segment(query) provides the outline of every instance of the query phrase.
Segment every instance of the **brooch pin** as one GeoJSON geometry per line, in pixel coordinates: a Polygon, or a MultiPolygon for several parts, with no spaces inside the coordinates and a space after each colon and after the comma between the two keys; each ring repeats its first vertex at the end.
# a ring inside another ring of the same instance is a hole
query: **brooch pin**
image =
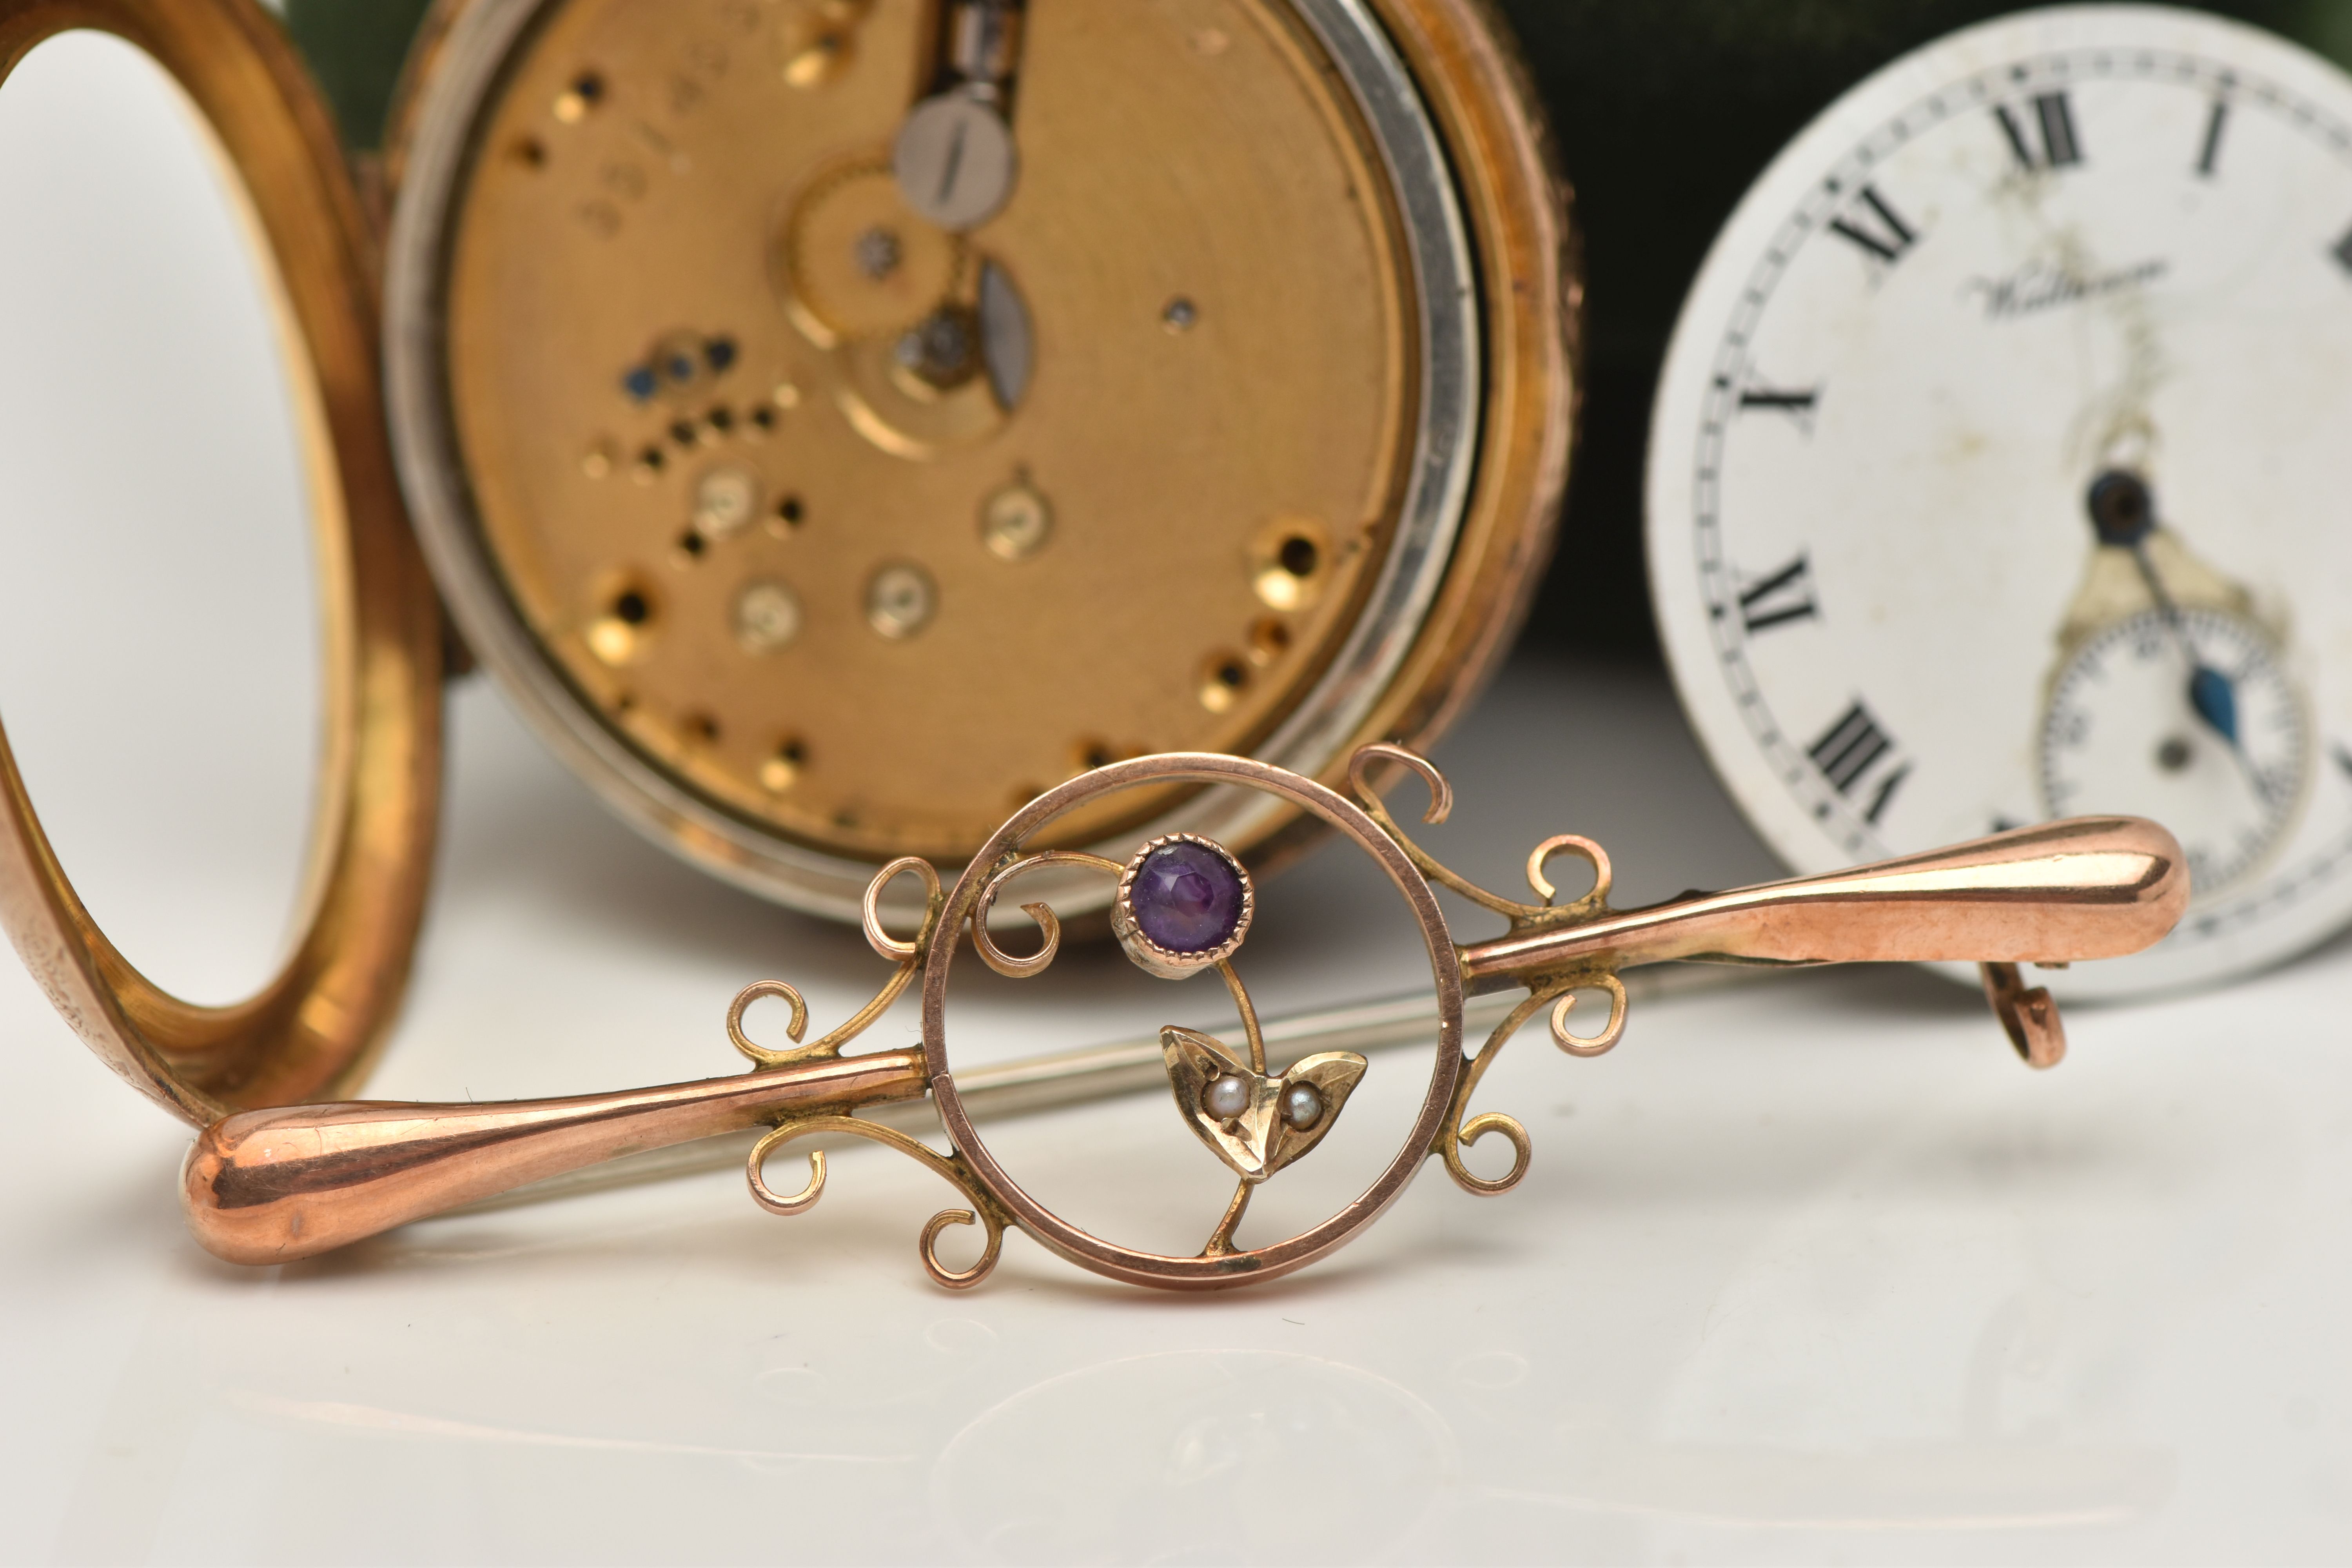
{"type": "Polygon", "coordinates": [[[752,1068],[734,1076],[606,1095],[489,1105],[344,1103],[240,1111],[204,1131],[184,1169],[183,1200],[194,1236],[218,1257],[252,1265],[286,1262],[625,1154],[762,1127],[746,1173],[753,1199],[782,1216],[806,1212],[825,1191],[825,1153],[811,1150],[804,1185],[781,1193],[765,1177],[773,1155],[818,1134],[846,1134],[898,1148],[950,1183],[968,1205],[937,1213],[919,1233],[921,1263],[941,1286],[965,1289],[988,1276],[1013,1228],[1081,1267],[1131,1283],[1197,1290],[1274,1279],[1327,1256],[1379,1216],[1433,1157],[1470,1194],[1503,1194],[1524,1177],[1533,1152],[1526,1129],[1507,1112],[1469,1110],[1480,1081],[1513,1035],[1543,1012],[1554,1044],[1571,1056],[1594,1057],[1616,1046],[1627,1023],[1622,969],[1670,960],[1776,965],[1964,960],[1983,962],[1988,999],[2021,1056],[2038,1068],[2060,1059],[2064,1037],[2046,991],[2026,987],[2017,969],[2139,952],[2172,929],[2189,894],[2179,846],[2160,826],[2129,816],[2066,819],[1885,863],[1621,911],[1610,906],[1611,862],[1600,845],[1570,834],[1545,839],[1526,862],[1533,902],[1499,896],[1454,873],[1418,847],[1383,805],[1375,774],[1412,773],[1430,793],[1424,822],[1443,822],[1453,805],[1450,787],[1432,763],[1396,746],[1369,745],[1350,760],[1352,800],[1313,780],[1249,759],[1194,752],[1144,757],[1087,773],[1038,797],[998,830],[950,889],[925,860],[905,858],[881,868],[866,894],[866,936],[895,971],[870,1002],[839,1027],[804,1045],[809,1009],[793,985],[763,980],[735,998],[726,1028],[752,1068]],[[1019,881],[1043,888],[1092,876],[1116,879],[1111,931],[1129,957],[1150,975],[1179,980],[1213,970],[1230,993],[1236,1026],[1223,1035],[1170,1025],[1160,1035],[1168,1088],[1184,1127],[1238,1179],[1234,1196],[1196,1255],[1146,1252],[1090,1233],[1042,1205],[1004,1171],[974,1124],[948,1048],[948,986],[965,933],[981,962],[1016,980],[1045,974],[1063,938],[1047,893],[1021,905],[1040,933],[1034,952],[1013,953],[998,942],[997,903],[1019,881]],[[1240,861],[1212,838],[1181,833],[1143,843],[1128,860],[1030,846],[1063,815],[1121,791],[1173,783],[1252,789],[1305,808],[1372,859],[1423,934],[1432,985],[1433,1067],[1404,1143],[1360,1195],[1327,1219],[1262,1247],[1237,1246],[1234,1236],[1255,1190],[1316,1151],[1370,1069],[1363,1055],[1321,1050],[1276,1071],[1237,963],[1257,910],[1255,885],[1240,861]],[[844,1055],[847,1046],[919,981],[921,1048],[844,1055]],[[859,1112],[928,1097],[949,1140],[946,1152],[859,1112]],[[1441,887],[1504,919],[1499,937],[1457,945],[1434,895],[1441,887]],[[925,889],[924,918],[911,940],[890,936],[878,915],[884,889],[910,876],[925,889]],[[791,1049],[763,1048],[743,1033],[744,1010],[764,996],[789,1003],[791,1049]],[[1464,1048],[1466,996],[1523,990],[1474,1057],[1464,1048]],[[943,1229],[977,1225],[985,1241],[975,1264],[950,1269],[936,1252],[943,1229]],[[1514,1163],[1497,1178],[1472,1173],[1461,1152],[1490,1133],[1509,1142],[1514,1163]],[[1563,856],[1590,867],[1591,889],[1562,902],[1547,868],[1563,856]],[[1579,993],[1605,994],[1609,1013],[1590,1035],[1570,1027],[1579,993]]]}

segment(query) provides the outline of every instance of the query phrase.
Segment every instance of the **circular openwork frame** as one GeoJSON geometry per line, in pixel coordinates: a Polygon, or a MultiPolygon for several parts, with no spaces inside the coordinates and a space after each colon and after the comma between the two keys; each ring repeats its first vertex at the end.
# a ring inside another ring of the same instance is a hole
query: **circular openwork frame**
{"type": "Polygon", "coordinates": [[[195,1007],[142,977],[94,924],[50,847],[3,736],[0,747],[0,921],[54,1005],[105,1064],[181,1119],[201,1126],[234,1110],[337,1096],[355,1089],[381,1044],[404,987],[429,872],[439,793],[441,617],[394,483],[381,400],[371,244],[335,133],[303,65],[271,16],[242,0],[0,0],[0,77],[45,39],[72,29],[106,32],[143,51],[178,84],[233,167],[267,253],[261,260],[296,338],[291,381],[306,459],[325,616],[327,739],[296,946],[278,974],[252,997],[228,1007],[195,1007]]]}
{"type": "Polygon", "coordinates": [[[1456,951],[1435,896],[1409,857],[1366,812],[1320,784],[1255,760],[1207,753],[1170,753],[1121,763],[1082,775],[1036,798],[993,835],[950,891],[943,916],[931,931],[923,972],[924,1064],[939,1114],[958,1152],[990,1197],[1043,1245],[1082,1268],[1130,1283],[1183,1289],[1214,1289],[1269,1279],[1307,1265],[1338,1248],[1394,1203],[1432,1152],[1463,1070],[1463,981],[1456,951]],[[1027,1194],[996,1162],[973,1125],[955,1085],[946,1047],[947,989],[961,931],[993,876],[1024,842],[1063,813],[1111,791],[1169,782],[1233,784],[1277,797],[1336,829],[1370,856],[1402,897],[1424,938],[1436,993],[1436,1058],[1424,1099],[1401,1150],[1367,1189],[1336,1215],[1272,1246],[1189,1257],[1142,1252],[1105,1240],[1066,1221],[1027,1194]]]}

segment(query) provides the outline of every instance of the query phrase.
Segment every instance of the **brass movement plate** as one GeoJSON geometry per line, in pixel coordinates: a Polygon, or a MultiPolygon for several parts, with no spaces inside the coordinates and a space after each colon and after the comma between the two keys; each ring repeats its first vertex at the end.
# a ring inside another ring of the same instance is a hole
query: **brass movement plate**
{"type": "MultiPolygon", "coordinates": [[[[1540,564],[1566,458],[1571,293],[1559,275],[1566,229],[1511,63],[1465,0],[1397,0],[1392,36],[1349,0],[1028,0],[1010,100],[1018,178],[1003,209],[965,234],[937,228],[910,207],[892,173],[893,138],[934,84],[944,17],[926,0],[473,0],[446,15],[402,142],[387,306],[396,439],[430,554],[468,638],[563,753],[636,824],[736,880],[798,905],[846,914],[870,865],[901,853],[961,861],[1016,804],[1108,761],[1172,750],[1265,754],[1318,771],[1372,733],[1426,737],[1493,660],[1540,564]],[[1506,267],[1508,342],[1480,319],[1506,267]]],[[[1178,790],[1058,825],[1071,845],[1195,820],[1178,790]]],[[[1287,820],[1261,807],[1216,829],[1246,855],[1287,820]]]]}
{"type": "Polygon", "coordinates": [[[1250,751],[1327,658],[1390,534],[1413,409],[1394,221],[1374,151],[1313,49],[1276,8],[1242,3],[1039,6],[1022,67],[1019,194],[968,239],[930,226],[904,205],[888,162],[927,46],[922,7],[883,4],[848,23],[835,59],[796,79],[797,57],[815,47],[793,7],[648,0],[571,0],[531,37],[489,115],[459,205],[447,290],[452,409],[486,533],[519,610],[587,701],[642,751],[728,807],[802,839],[866,856],[968,856],[1010,809],[1092,764],[1153,751],[1250,751]],[[942,391],[898,362],[900,340],[943,303],[976,311],[983,267],[1010,278],[1031,318],[1034,368],[1010,409],[983,373],[942,391]],[[912,601],[896,621],[874,603],[895,587],[912,601]]]}

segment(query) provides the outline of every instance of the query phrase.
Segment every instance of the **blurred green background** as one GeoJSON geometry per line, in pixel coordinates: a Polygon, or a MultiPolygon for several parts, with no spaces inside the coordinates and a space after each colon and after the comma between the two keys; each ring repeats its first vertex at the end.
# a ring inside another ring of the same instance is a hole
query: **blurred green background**
{"type": "MultiPolygon", "coordinates": [[[[1496,0],[1520,38],[1554,125],[1583,231],[1588,300],[1585,420],[1556,563],[1538,600],[1529,639],[1630,658],[1656,658],[1641,548],[1642,477],[1652,392],[1677,310],[1710,241],[1745,189],[1788,140],[1848,86],[1900,55],[1958,26],[2019,8],[1979,0],[1496,0]]],[[[310,57],[354,148],[374,146],[404,51],[427,0],[287,0],[287,22],[310,57]]],[[[2233,0],[2203,7],[2288,36],[2352,69],[2352,0],[2233,0]]]]}
{"type": "Polygon", "coordinates": [[[383,122],[409,43],[430,5],[430,0],[284,0],[281,10],[289,30],[302,48],[336,111],[347,143],[356,149],[373,149],[379,144],[383,122]]]}

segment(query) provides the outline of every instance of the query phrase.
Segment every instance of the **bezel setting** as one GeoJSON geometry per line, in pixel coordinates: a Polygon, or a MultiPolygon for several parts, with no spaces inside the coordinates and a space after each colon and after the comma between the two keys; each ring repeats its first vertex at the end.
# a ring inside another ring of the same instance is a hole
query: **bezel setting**
{"type": "Polygon", "coordinates": [[[1111,929],[1122,947],[1138,966],[1161,979],[1181,979],[1213,967],[1229,958],[1244,941],[1255,915],[1255,882],[1238,858],[1219,842],[1193,833],[1175,833],[1153,837],[1140,846],[1126,863],[1119,879],[1111,910],[1111,929]],[[1192,952],[1164,948],[1143,931],[1132,902],[1136,879],[1146,863],[1160,851],[1180,844],[1195,846],[1212,853],[1230,868],[1239,883],[1240,902],[1233,931],[1216,945],[1192,952]]]}

